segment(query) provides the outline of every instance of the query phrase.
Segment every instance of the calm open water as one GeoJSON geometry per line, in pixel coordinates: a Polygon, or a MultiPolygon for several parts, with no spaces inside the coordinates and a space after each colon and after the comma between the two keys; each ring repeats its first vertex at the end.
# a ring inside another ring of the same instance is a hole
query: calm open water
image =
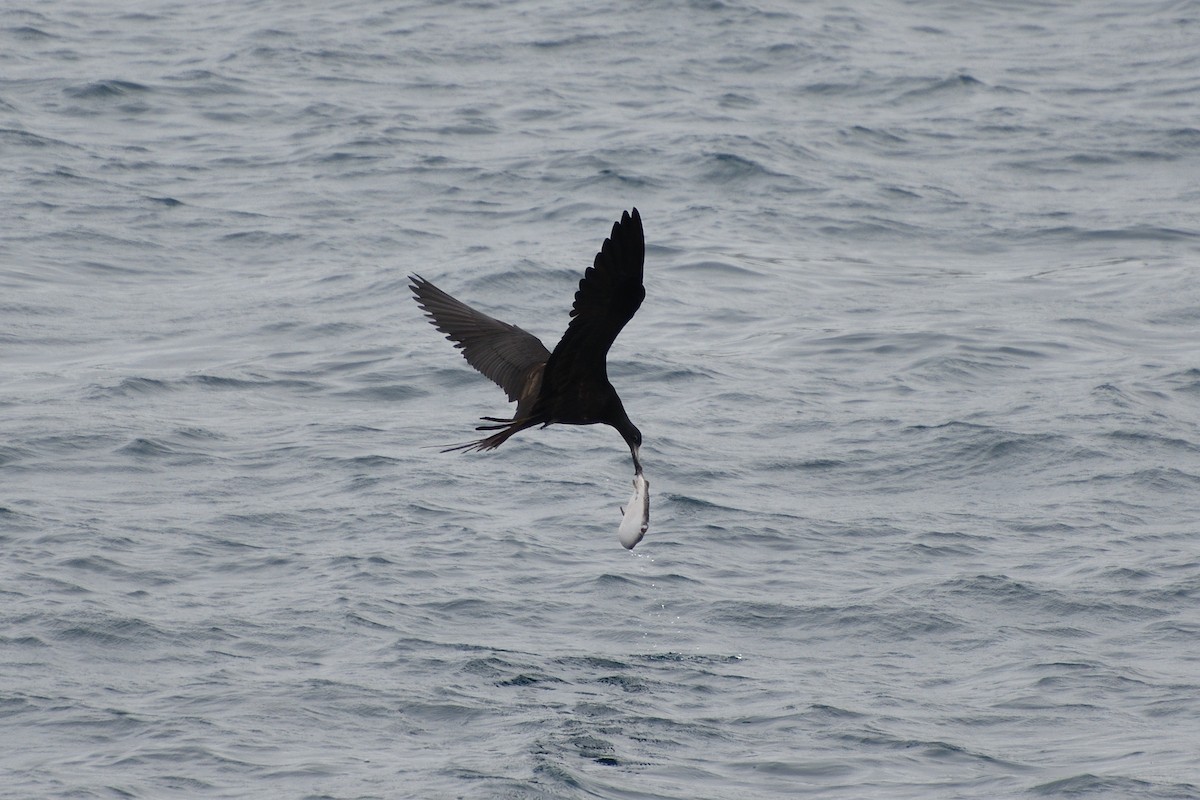
{"type": "Polygon", "coordinates": [[[0,12],[0,790],[2,798],[1197,798],[1200,781],[1200,2],[606,2],[59,2],[6,4],[0,12]],[[648,300],[613,348],[609,372],[646,439],[642,454],[652,489],[651,531],[632,554],[615,536],[632,477],[627,449],[612,429],[559,427],[522,433],[494,454],[441,454],[436,446],[468,439],[477,418],[510,408],[423,319],[404,286],[409,271],[553,344],[564,328],[576,282],[621,210],[638,205],[646,222],[648,300]]]}

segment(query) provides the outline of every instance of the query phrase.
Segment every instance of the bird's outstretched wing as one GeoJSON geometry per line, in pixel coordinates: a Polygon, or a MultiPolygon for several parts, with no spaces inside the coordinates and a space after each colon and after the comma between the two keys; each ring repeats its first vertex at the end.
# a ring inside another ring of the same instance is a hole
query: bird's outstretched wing
{"type": "Polygon", "coordinates": [[[644,234],[639,212],[635,207],[631,213],[623,212],[621,220],[613,225],[611,234],[580,281],[570,314],[572,318],[564,335],[555,348],[546,369],[547,374],[584,369],[604,373],[605,357],[616,337],[639,308],[645,296],[643,281],[644,251],[644,234]]]}
{"type": "Polygon", "coordinates": [[[441,290],[420,276],[410,275],[411,289],[419,305],[431,319],[433,325],[458,347],[469,364],[505,390],[510,401],[518,401],[531,369],[547,361],[551,354],[538,338],[516,326],[505,323],[475,310],[441,290]]]}

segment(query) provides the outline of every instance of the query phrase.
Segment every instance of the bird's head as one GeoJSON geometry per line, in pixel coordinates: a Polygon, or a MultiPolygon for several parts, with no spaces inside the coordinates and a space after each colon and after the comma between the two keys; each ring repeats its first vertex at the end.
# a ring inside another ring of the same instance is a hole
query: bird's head
{"type": "Polygon", "coordinates": [[[617,418],[610,423],[617,429],[629,446],[631,451],[635,468],[635,473],[641,474],[642,470],[638,456],[640,447],[642,443],[642,436],[639,430],[629,419],[618,401],[617,411],[612,415],[617,418]]]}

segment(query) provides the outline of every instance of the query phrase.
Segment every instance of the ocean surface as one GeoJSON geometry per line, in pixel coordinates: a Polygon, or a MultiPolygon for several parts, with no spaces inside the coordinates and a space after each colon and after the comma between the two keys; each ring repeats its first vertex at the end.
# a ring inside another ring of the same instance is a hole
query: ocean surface
{"type": "Polygon", "coordinates": [[[1200,798],[1200,2],[561,2],[17,2],[0,9],[0,798],[738,798],[1200,798]],[[637,206],[646,224],[646,302],[610,351],[610,376],[643,435],[652,524],[632,553],[616,541],[632,473],[628,450],[612,428],[559,426],[522,433],[491,454],[440,453],[512,407],[423,318],[406,289],[410,271],[554,346],[579,279],[621,211],[637,206]]]}

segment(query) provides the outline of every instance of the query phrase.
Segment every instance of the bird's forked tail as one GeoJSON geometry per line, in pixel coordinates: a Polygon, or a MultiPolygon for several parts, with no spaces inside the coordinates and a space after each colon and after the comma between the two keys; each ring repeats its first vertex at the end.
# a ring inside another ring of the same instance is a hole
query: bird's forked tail
{"type": "Polygon", "coordinates": [[[497,424],[483,425],[477,426],[476,430],[495,430],[499,432],[481,439],[444,448],[441,452],[461,451],[466,452],[479,452],[496,449],[515,433],[538,424],[536,420],[527,418],[521,419],[505,419],[489,417],[485,417],[481,419],[497,424]]]}

